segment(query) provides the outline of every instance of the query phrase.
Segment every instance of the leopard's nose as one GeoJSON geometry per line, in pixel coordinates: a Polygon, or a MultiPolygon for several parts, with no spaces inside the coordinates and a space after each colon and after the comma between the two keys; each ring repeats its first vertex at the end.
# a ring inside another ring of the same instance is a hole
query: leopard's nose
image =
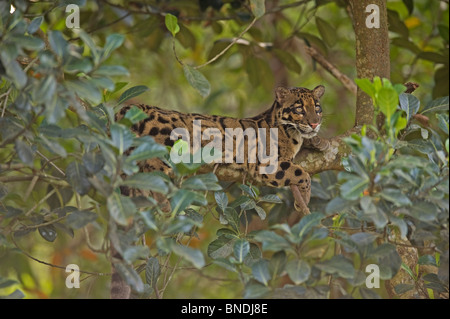
{"type": "Polygon", "coordinates": [[[310,125],[312,129],[314,129],[321,123],[311,123],[308,125],[310,125]]]}

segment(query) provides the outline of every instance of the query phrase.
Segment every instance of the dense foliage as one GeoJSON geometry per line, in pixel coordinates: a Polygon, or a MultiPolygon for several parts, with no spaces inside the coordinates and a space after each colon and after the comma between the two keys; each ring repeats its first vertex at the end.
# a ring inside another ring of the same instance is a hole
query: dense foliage
{"type": "Polygon", "coordinates": [[[129,128],[146,116],[135,107],[118,123],[113,114],[125,104],[142,102],[182,110],[238,116],[254,115],[271,104],[274,85],[285,84],[309,87],[325,82],[324,112],[330,115],[324,125],[326,135],[341,133],[354,123],[354,97],[303,53],[302,46],[314,46],[351,77],[355,77],[352,24],[345,12],[345,1],[272,1],[184,1],[60,1],[39,3],[23,1],[8,1],[0,1],[0,295],[14,298],[109,297],[111,246],[123,257],[115,266],[138,298],[186,297],[275,298],[389,298],[401,296],[428,298],[448,297],[449,190],[448,47],[448,3],[435,1],[388,1],[388,11],[392,40],[392,79],[356,79],[357,85],[373,99],[376,115],[381,114],[383,122],[365,126],[345,140],[353,152],[344,160],[342,172],[326,171],[313,178],[311,214],[297,221],[290,190],[219,181],[214,174],[196,174],[199,164],[173,164],[168,156],[170,148],[157,144],[150,136],[136,137],[129,128]],[[171,203],[171,212],[165,212],[152,197],[129,198],[120,194],[120,186],[130,186],[164,194],[171,203]],[[161,173],[139,173],[137,162],[155,157],[167,160],[177,174],[174,180],[161,173]],[[67,264],[79,265],[81,273],[81,289],[70,289],[65,286],[67,264]],[[67,28],[66,5],[73,3],[80,6],[81,29],[67,28]],[[381,286],[375,289],[368,286],[366,265],[379,265],[381,286]],[[418,82],[421,88],[412,94],[404,93],[406,80],[418,82]]]}

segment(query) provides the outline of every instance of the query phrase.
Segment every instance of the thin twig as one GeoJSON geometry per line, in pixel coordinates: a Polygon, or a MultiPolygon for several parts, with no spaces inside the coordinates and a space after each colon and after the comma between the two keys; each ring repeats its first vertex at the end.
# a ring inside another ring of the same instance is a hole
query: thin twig
{"type": "Polygon", "coordinates": [[[250,24],[240,33],[238,37],[234,38],[232,42],[219,53],[214,57],[210,60],[198,66],[195,66],[194,69],[199,69],[203,67],[212,63],[218,59],[223,55],[238,41],[242,38],[244,34],[248,32],[252,26],[256,23],[257,19],[255,17],[250,24]]]}
{"type": "Polygon", "coordinates": [[[321,54],[317,50],[312,47],[305,46],[305,51],[325,69],[343,84],[350,92],[356,96],[357,92],[357,87],[355,83],[348,76],[344,74],[335,66],[330,62],[321,54]]]}
{"type": "MultiPolygon", "coordinates": [[[[43,261],[37,258],[32,256],[28,253],[19,247],[16,241],[15,240],[13,233],[11,236],[11,240],[17,249],[27,257],[39,263],[55,268],[62,269],[66,270],[67,267],[53,264],[43,261]]],[[[81,270],[79,270],[79,273],[81,273],[99,276],[110,276],[113,274],[111,273],[105,273],[93,272],[81,270]]]]}
{"type": "Polygon", "coordinates": [[[1,117],[5,117],[4,116],[6,109],[7,103],[9,96],[10,93],[12,89],[12,87],[11,87],[7,90],[8,91],[1,96],[5,98],[2,110],[1,117]]]}
{"type": "Polygon", "coordinates": [[[64,176],[65,176],[65,172],[57,166],[49,159],[39,151],[37,149],[36,153],[47,161],[47,163],[48,163],[53,166],[56,170],[64,176]]]}
{"type": "Polygon", "coordinates": [[[56,188],[55,188],[51,191],[44,197],[38,202],[30,209],[25,213],[25,216],[27,216],[33,212],[36,208],[50,197],[56,192],[56,188]]]}

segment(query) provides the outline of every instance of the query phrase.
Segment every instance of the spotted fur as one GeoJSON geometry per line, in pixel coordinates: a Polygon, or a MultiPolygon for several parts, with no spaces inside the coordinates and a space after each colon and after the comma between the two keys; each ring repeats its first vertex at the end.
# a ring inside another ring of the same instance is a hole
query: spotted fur
{"type": "MultiPolygon", "coordinates": [[[[260,162],[250,163],[247,158],[249,144],[246,136],[235,137],[233,158],[236,159],[236,146],[244,142],[244,162],[240,164],[235,162],[218,164],[216,171],[237,180],[242,180],[243,176],[259,184],[274,187],[285,187],[293,184],[298,186],[305,199],[306,205],[309,201],[311,181],[309,174],[299,165],[292,161],[302,147],[314,147],[319,144],[317,135],[322,122],[322,109],[320,101],[325,89],[321,84],[312,90],[296,87],[292,88],[278,87],[275,92],[275,101],[269,109],[254,117],[239,119],[214,115],[208,115],[193,113],[187,114],[176,111],[165,110],[154,106],[136,105],[149,116],[133,126],[132,130],[139,136],[152,136],[156,142],[173,147],[174,141],[170,139],[170,134],[173,129],[182,127],[187,129],[193,137],[193,120],[201,120],[201,132],[208,128],[218,128],[222,134],[223,139],[226,135],[225,128],[233,128],[252,129],[265,128],[269,135],[269,128],[278,128],[278,167],[273,174],[260,174],[259,170],[260,162]]],[[[162,171],[171,176],[172,172],[170,166],[165,162],[159,159],[153,159],[138,163],[142,172],[154,171],[162,171]]],[[[116,115],[116,120],[123,118],[131,106],[125,106],[116,115]]],[[[199,172],[207,172],[213,170],[214,165],[210,164],[201,168],[199,172]]],[[[137,190],[121,190],[128,195],[136,195],[137,190]]],[[[203,145],[211,142],[202,140],[203,145]]]]}

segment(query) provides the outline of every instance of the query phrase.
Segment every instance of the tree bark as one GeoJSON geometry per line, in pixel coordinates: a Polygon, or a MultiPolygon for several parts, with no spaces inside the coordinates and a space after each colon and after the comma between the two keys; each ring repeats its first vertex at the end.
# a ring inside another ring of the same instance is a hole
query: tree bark
{"type": "MultiPolygon", "coordinates": [[[[376,75],[382,78],[390,78],[390,56],[387,11],[386,0],[349,0],[349,10],[351,13],[355,35],[356,62],[357,78],[367,78],[372,80],[376,75]],[[379,28],[369,28],[366,23],[371,11],[366,12],[366,8],[370,5],[376,5],[379,9],[379,28]]],[[[358,89],[356,104],[357,104],[355,126],[361,126],[365,124],[373,124],[374,109],[372,101],[368,95],[358,89]]]]}

